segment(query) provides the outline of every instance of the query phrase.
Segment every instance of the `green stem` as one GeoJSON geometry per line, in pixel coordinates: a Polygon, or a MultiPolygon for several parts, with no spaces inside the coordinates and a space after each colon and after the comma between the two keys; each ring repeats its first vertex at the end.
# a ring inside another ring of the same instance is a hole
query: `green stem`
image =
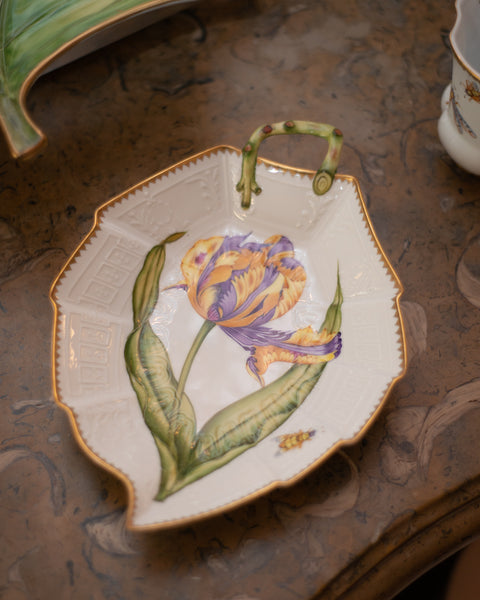
{"type": "Polygon", "coordinates": [[[343,136],[340,130],[329,125],[307,121],[287,121],[258,127],[253,133],[242,151],[242,171],[240,180],[235,188],[243,195],[241,205],[243,209],[249,209],[251,202],[251,193],[258,194],[262,191],[255,178],[258,150],[261,142],[268,137],[283,134],[307,134],[327,139],[329,145],[326,157],[314,177],[312,185],[314,191],[318,196],[326,193],[332,185],[338,164],[343,141],[343,136]]]}
{"type": "Polygon", "coordinates": [[[181,399],[184,389],[186,381],[194,359],[203,341],[207,335],[215,325],[215,323],[209,320],[205,320],[195,338],[185,360],[178,382],[177,391],[177,398],[181,399]]]}

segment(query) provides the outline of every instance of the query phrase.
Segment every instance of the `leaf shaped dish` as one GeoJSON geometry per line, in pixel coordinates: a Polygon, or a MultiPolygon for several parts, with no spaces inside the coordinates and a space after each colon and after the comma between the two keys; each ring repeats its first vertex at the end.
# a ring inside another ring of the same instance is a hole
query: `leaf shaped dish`
{"type": "Polygon", "coordinates": [[[341,145],[341,132],[328,126],[290,121],[259,128],[241,151],[225,146],[213,148],[155,175],[97,209],[94,227],[61,272],[50,292],[55,309],[54,332],[55,387],[57,401],[70,413],[77,439],[88,455],[123,479],[129,492],[128,524],[137,528],[166,527],[211,515],[249,500],[277,486],[292,484],[345,444],[358,440],[375,418],[394,382],[403,375],[406,363],[402,321],[398,303],[402,288],[371,227],[357,182],[352,176],[334,175],[341,145]],[[313,133],[329,139],[329,152],[317,174],[257,159],[258,144],[266,137],[281,133],[313,133]],[[260,197],[251,199],[247,190],[259,193],[256,176],[264,189],[260,197]],[[320,182],[320,196],[312,188],[312,182],[320,182]]]}
{"type": "Polygon", "coordinates": [[[0,121],[13,157],[33,155],[46,139],[27,113],[25,103],[28,90],[41,73],[64,64],[145,26],[155,20],[166,16],[192,3],[196,0],[159,0],[153,1],[125,0],[2,0],[0,7],[2,58],[0,66],[0,121]]]}

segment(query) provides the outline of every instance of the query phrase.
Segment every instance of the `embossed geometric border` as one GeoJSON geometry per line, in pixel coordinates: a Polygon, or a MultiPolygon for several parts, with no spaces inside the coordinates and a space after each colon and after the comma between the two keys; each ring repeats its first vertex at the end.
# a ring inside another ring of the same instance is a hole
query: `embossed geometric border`
{"type": "MultiPolygon", "coordinates": [[[[187,166],[219,153],[233,153],[240,155],[240,150],[227,146],[219,146],[198,154],[156,174],[107,202],[97,209],[91,230],[69,259],[53,283],[50,292],[50,298],[54,308],[52,356],[52,372],[55,400],[69,415],[75,438],[84,452],[95,462],[121,479],[126,487],[128,495],[127,524],[132,529],[150,530],[175,526],[214,515],[250,501],[277,487],[291,485],[313,470],[344,445],[356,443],[365,433],[383,406],[393,386],[405,373],[407,362],[403,323],[399,303],[403,288],[379,242],[368,215],[358,182],[354,177],[346,175],[336,175],[336,181],[343,181],[354,186],[362,217],[370,239],[384,267],[389,274],[397,291],[396,297],[392,300],[397,318],[396,331],[398,342],[398,351],[402,358],[400,372],[393,378],[381,397],[373,406],[363,426],[348,439],[340,439],[306,468],[287,481],[275,481],[264,487],[237,500],[231,501],[204,512],[189,515],[179,519],[138,525],[133,518],[136,500],[134,487],[130,478],[120,467],[107,462],[92,450],[82,435],[81,425],[75,410],[64,402],[59,373],[59,344],[61,332],[65,319],[58,302],[57,293],[59,287],[72,266],[79,260],[89,244],[95,241],[96,234],[102,223],[105,211],[147,187],[150,183],[173,174],[187,166]]],[[[101,333],[91,332],[93,339],[87,340],[85,353],[91,352],[91,362],[95,362],[98,370],[92,369],[91,376],[94,390],[95,377],[101,376],[102,352],[101,333]]],[[[278,170],[303,178],[313,179],[314,173],[309,170],[294,168],[260,158],[258,163],[269,169],[278,170]]],[[[115,279],[121,278],[121,269],[116,273],[115,266],[120,266],[118,257],[113,256],[111,262],[113,266],[105,277],[115,279]]],[[[90,289],[87,293],[95,294],[108,293],[108,284],[105,291],[90,289]]],[[[101,322],[98,331],[103,331],[101,322]]]]}

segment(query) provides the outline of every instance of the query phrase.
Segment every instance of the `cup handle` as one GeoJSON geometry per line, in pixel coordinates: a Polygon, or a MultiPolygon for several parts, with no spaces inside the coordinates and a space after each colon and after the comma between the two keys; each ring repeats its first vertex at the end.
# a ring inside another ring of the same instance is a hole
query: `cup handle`
{"type": "Polygon", "coordinates": [[[261,142],[268,137],[275,135],[288,134],[308,134],[326,139],[329,143],[327,154],[320,168],[316,173],[313,180],[313,191],[318,195],[325,194],[332,185],[339,161],[340,153],[343,142],[343,135],[340,130],[329,125],[306,121],[287,121],[259,127],[255,130],[242,150],[242,170],[241,177],[236,186],[236,190],[242,193],[241,207],[248,210],[251,203],[251,193],[259,194],[261,190],[256,181],[255,177],[258,149],[261,142]]]}

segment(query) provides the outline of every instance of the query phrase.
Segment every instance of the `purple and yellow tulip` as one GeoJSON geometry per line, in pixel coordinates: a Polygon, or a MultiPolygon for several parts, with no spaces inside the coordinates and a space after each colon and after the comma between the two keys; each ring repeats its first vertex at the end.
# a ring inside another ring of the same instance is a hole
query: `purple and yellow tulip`
{"type": "Polygon", "coordinates": [[[219,326],[230,337],[251,353],[246,362],[247,371],[264,386],[263,375],[272,362],[280,361],[299,364],[313,364],[327,362],[339,355],[342,346],[340,333],[330,334],[325,331],[318,332],[309,327],[293,331],[276,331],[264,325],[269,322],[280,317],[293,308],[302,294],[306,281],[306,272],[295,256],[292,242],[286,236],[278,235],[270,237],[263,243],[247,241],[248,235],[218,236],[196,242],[183,258],[181,265],[184,280],[172,287],[184,288],[193,307],[206,321],[219,326]]]}

